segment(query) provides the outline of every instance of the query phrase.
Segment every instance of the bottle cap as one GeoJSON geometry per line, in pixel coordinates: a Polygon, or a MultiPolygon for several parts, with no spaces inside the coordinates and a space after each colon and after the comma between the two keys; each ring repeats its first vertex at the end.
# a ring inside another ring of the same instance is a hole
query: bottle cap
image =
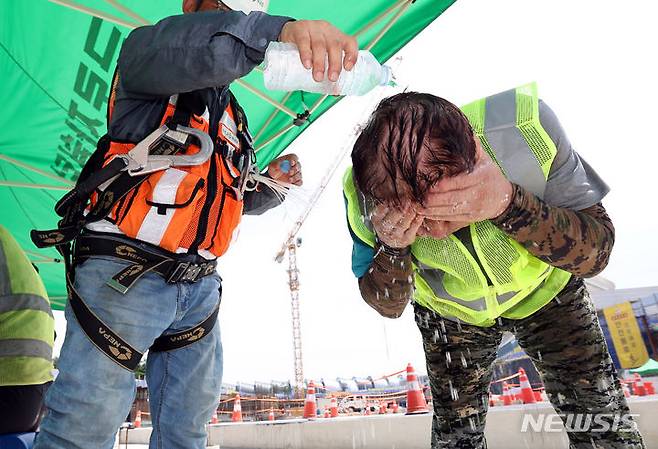
{"type": "Polygon", "coordinates": [[[281,161],[279,164],[279,169],[284,173],[289,173],[291,168],[291,164],[289,160],[286,159],[286,160],[281,161]]]}
{"type": "Polygon", "coordinates": [[[396,85],[394,79],[393,73],[391,68],[388,66],[384,65],[382,66],[381,79],[379,85],[382,86],[394,86],[396,85]]]}

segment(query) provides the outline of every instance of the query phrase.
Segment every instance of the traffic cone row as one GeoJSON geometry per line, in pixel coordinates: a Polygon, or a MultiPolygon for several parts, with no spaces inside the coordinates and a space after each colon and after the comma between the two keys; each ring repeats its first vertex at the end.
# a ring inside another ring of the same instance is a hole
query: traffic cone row
{"type": "Polygon", "coordinates": [[[632,395],[641,396],[653,395],[657,393],[652,382],[647,381],[643,380],[639,373],[635,373],[630,381],[625,382],[630,383],[632,395]]]}

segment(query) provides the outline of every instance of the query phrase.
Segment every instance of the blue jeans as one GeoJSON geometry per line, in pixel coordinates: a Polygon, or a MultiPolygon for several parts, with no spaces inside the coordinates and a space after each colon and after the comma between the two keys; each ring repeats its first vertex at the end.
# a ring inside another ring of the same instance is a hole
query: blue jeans
{"type": "MultiPolygon", "coordinates": [[[[118,365],[93,345],[81,329],[71,309],[66,307],[67,331],[58,364],[59,375],[46,396],[45,404],[48,410],[34,449],[111,449],[117,430],[130,410],[135,394],[134,374],[118,365]]],[[[160,334],[178,332],[196,325],[210,314],[219,300],[220,277],[216,274],[210,275],[193,284],[167,284],[159,274],[147,273],[124,295],[105,285],[106,281],[129,264],[123,261],[107,257],[92,257],[76,267],[75,288],[93,312],[112,329],[139,351],[146,351],[160,334]]],[[[149,389],[151,419],[153,424],[149,449],[205,449],[206,437],[205,427],[219,401],[222,373],[222,348],[218,322],[207,336],[189,346],[169,352],[149,353],[147,361],[147,381],[149,389]]]]}

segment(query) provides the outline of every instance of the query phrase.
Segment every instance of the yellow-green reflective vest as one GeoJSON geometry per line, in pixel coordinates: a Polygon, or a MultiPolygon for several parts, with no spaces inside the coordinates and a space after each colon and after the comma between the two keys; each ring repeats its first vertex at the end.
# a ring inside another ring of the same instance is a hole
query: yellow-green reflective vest
{"type": "MultiPolygon", "coordinates": [[[[570,278],[570,273],[551,266],[532,255],[524,247],[487,220],[471,224],[469,229],[475,256],[454,234],[441,240],[421,236],[412,244],[411,251],[414,262],[415,301],[443,316],[457,318],[467,323],[482,326],[492,326],[498,317],[520,319],[531,315],[552,300],[564,287],[570,278]]],[[[484,149],[495,161],[508,179],[542,198],[550,168],[557,151],[555,145],[541,125],[539,119],[539,103],[536,84],[532,83],[470,103],[462,109],[480,140],[484,149]]],[[[347,201],[349,224],[356,237],[374,248],[375,238],[366,208],[365,198],[357,191],[349,168],[344,177],[344,191],[347,201]]]]}
{"type": "Polygon", "coordinates": [[[23,385],[38,385],[52,380],[52,352],[54,341],[54,319],[44,285],[28,258],[17,242],[5,228],[0,225],[0,386],[23,385]]]}

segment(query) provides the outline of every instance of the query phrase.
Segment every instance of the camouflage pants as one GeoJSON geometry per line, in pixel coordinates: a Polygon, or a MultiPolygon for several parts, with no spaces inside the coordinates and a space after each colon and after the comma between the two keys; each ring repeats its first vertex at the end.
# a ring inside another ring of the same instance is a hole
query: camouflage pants
{"type": "MultiPolygon", "coordinates": [[[[501,319],[495,326],[484,328],[450,321],[415,303],[416,321],[422,335],[434,406],[434,416],[432,430],[432,449],[445,448],[486,448],[484,432],[488,403],[489,384],[492,379],[492,367],[504,330],[513,333],[540,373],[552,404],[558,414],[590,414],[601,413],[611,416],[628,414],[629,410],[592,303],[582,280],[574,277],[554,301],[524,320],[501,319]]],[[[639,431],[624,429],[620,426],[610,426],[612,430],[605,432],[569,432],[570,448],[645,448],[639,431]]]]}

